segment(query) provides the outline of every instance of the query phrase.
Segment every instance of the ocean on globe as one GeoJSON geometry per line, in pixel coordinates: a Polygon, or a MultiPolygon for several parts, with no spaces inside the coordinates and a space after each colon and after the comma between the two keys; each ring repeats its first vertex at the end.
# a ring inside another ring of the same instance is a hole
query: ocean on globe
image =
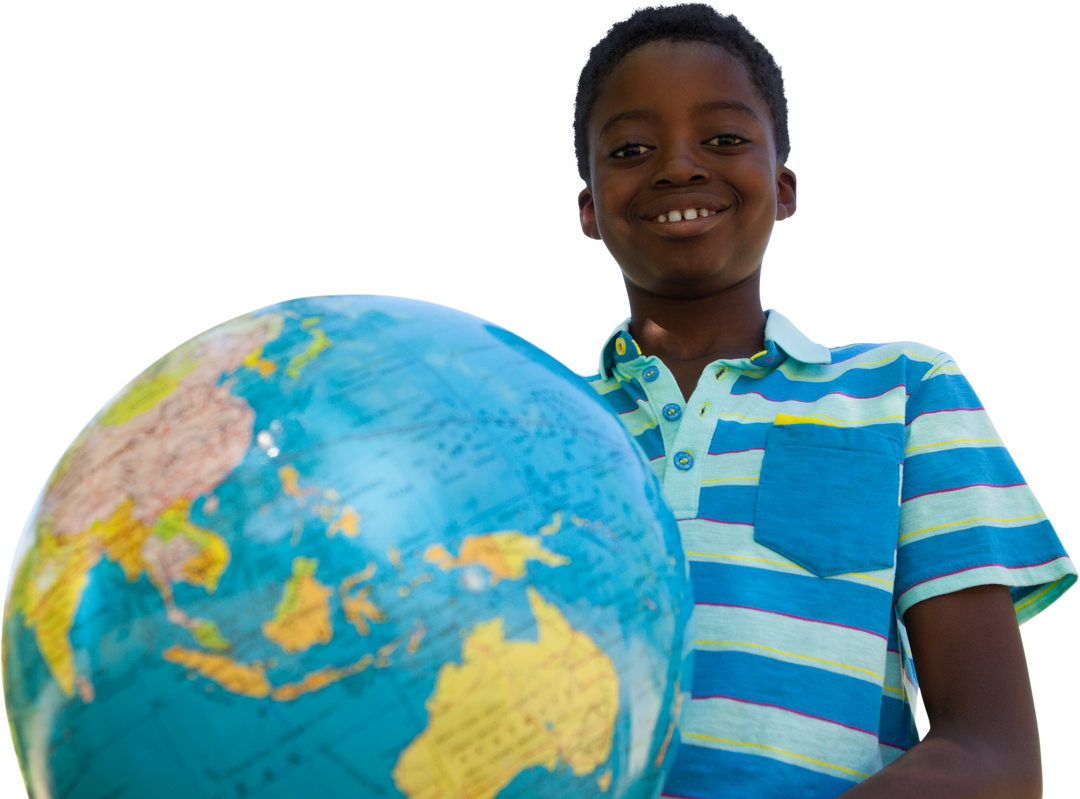
{"type": "Polygon", "coordinates": [[[677,529],[648,463],[600,397],[553,358],[498,326],[442,306],[386,296],[333,296],[286,301],[217,326],[166,355],[127,386],[79,435],[48,481],[22,537],[5,606],[2,667],[7,710],[22,771],[32,799],[270,799],[388,797],[431,799],[656,797],[678,742],[678,713],[689,684],[690,591],[677,529]]]}

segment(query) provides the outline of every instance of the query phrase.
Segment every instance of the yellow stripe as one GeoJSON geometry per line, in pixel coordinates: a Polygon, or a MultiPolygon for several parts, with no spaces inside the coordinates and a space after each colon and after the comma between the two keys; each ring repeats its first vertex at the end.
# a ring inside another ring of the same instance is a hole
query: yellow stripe
{"type": "Polygon", "coordinates": [[[883,690],[895,693],[901,696],[905,696],[903,690],[901,689],[894,688],[890,686],[883,686],[883,690]]]}
{"type": "Polygon", "coordinates": [[[811,417],[796,416],[780,413],[776,416],[775,424],[779,426],[786,425],[811,424],[825,426],[838,426],[838,425],[822,422],[821,420],[811,417]]]}
{"type": "Polygon", "coordinates": [[[843,772],[865,778],[871,776],[855,770],[802,755],[764,744],[737,741],[695,733],[683,732],[683,737],[714,741],[729,745],[762,749],[774,752],[843,772]]]}
{"type": "Polygon", "coordinates": [[[715,478],[700,481],[703,484],[709,484],[743,480],[741,481],[748,481],[759,482],[759,477],[746,476],[744,477],[715,478]]]}
{"type": "Polygon", "coordinates": [[[905,533],[900,537],[900,541],[915,536],[922,532],[929,532],[932,530],[939,530],[945,527],[958,527],[961,525],[966,525],[972,522],[1024,522],[1024,520],[1034,518],[1050,518],[1050,514],[1044,511],[1033,516],[1017,516],[1014,518],[1000,518],[996,516],[975,516],[971,518],[961,519],[956,522],[947,522],[943,525],[935,525],[932,527],[924,527],[920,530],[913,530],[905,533]]]}
{"type": "Polygon", "coordinates": [[[605,394],[617,389],[620,389],[621,387],[617,382],[615,384],[603,389],[595,389],[599,395],[605,394]]]}
{"type": "Polygon", "coordinates": [[[750,642],[732,641],[718,641],[696,640],[694,644],[701,645],[724,646],[743,646],[750,647],[789,657],[818,662],[866,674],[878,680],[884,680],[884,676],[863,668],[816,657],[789,652],[750,642]]]}
{"type": "Polygon", "coordinates": [[[1036,594],[1029,597],[1020,605],[1016,606],[1016,610],[1018,611],[1022,610],[1049,592],[1056,585],[1058,581],[1050,583],[1041,591],[1036,594]]]}
{"type": "Polygon", "coordinates": [[[650,429],[657,425],[657,421],[656,417],[653,417],[651,422],[648,422],[643,428],[639,428],[636,430],[629,431],[634,435],[639,435],[650,429]]]}
{"type": "Polygon", "coordinates": [[[917,449],[925,449],[928,447],[943,447],[949,444],[984,444],[987,442],[999,442],[1004,445],[1004,438],[956,438],[949,442],[934,442],[930,444],[921,444],[916,447],[909,447],[904,450],[904,455],[917,449]]]}

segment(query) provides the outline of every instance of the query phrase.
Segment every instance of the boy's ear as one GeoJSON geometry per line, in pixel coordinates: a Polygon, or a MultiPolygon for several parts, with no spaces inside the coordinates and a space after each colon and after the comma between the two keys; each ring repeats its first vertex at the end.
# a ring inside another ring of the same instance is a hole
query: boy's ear
{"type": "Polygon", "coordinates": [[[595,210],[591,189],[588,186],[581,191],[578,197],[579,211],[580,219],[583,233],[589,237],[597,240],[601,239],[597,226],[595,210]]]}
{"type": "Polygon", "coordinates": [[[799,211],[799,174],[789,166],[781,166],[777,172],[777,222],[791,221],[799,211]]]}

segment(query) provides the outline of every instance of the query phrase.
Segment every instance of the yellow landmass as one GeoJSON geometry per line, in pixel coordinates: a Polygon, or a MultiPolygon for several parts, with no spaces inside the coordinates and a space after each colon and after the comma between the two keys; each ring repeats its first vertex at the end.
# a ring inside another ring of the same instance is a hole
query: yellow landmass
{"type": "Polygon", "coordinates": [[[558,511],[553,514],[551,522],[539,529],[539,534],[542,536],[552,535],[558,533],[561,528],[563,514],[562,511],[558,511]]]}
{"type": "Polygon", "coordinates": [[[317,560],[298,557],[293,561],[293,573],[287,582],[281,599],[275,609],[274,618],[262,625],[263,634],[287,652],[292,653],[304,651],[316,644],[328,644],[333,636],[330,614],[329,598],[334,591],[315,580],[313,576],[318,564],[317,560]]]}
{"type": "Polygon", "coordinates": [[[46,525],[38,530],[37,542],[20,565],[13,581],[7,613],[18,612],[22,614],[26,627],[33,629],[38,649],[50,672],[66,696],[72,696],[77,686],[70,632],[81,597],[88,581],[88,572],[100,561],[101,549],[92,529],[75,535],[55,536],[46,525]]]}
{"type": "Polygon", "coordinates": [[[218,651],[225,651],[231,648],[231,642],[223,636],[215,623],[209,620],[200,619],[191,624],[190,631],[200,645],[207,649],[218,651]]]}
{"type": "Polygon", "coordinates": [[[210,654],[173,645],[161,655],[168,662],[178,664],[195,671],[216,683],[229,692],[239,695],[255,698],[265,698],[270,694],[271,685],[261,664],[242,664],[224,655],[210,654]]]}
{"type": "Polygon", "coordinates": [[[426,633],[426,629],[423,625],[419,625],[412,631],[406,650],[410,654],[415,654],[418,649],[423,638],[426,633]]]}
{"type": "Polygon", "coordinates": [[[276,701],[286,702],[294,700],[300,696],[320,690],[334,683],[363,671],[374,662],[373,656],[368,654],[355,663],[343,668],[327,667],[306,675],[300,682],[285,684],[273,690],[270,697],[276,701]]]}
{"type": "Polygon", "coordinates": [[[305,328],[312,337],[312,341],[308,345],[304,352],[298,354],[291,359],[285,371],[286,375],[293,379],[299,379],[301,371],[310,361],[317,357],[330,346],[331,342],[322,330],[316,327],[305,328]]]}
{"type": "Polygon", "coordinates": [[[555,606],[544,601],[535,589],[528,588],[528,598],[539,629],[538,641],[506,641],[501,617],[475,626],[464,642],[461,665],[447,664],[441,668],[432,695],[427,699],[428,725],[400,755],[392,773],[396,787],[410,799],[491,799],[525,769],[540,765],[552,771],[561,759],[578,777],[591,772],[608,760],[612,746],[619,694],[618,675],[610,658],[586,635],[573,629],[555,606]]]}
{"type": "Polygon", "coordinates": [[[363,671],[375,663],[376,657],[369,653],[356,662],[341,668],[328,666],[305,675],[302,680],[274,687],[265,675],[265,668],[261,663],[243,664],[223,655],[211,654],[174,645],[162,654],[164,660],[187,668],[214,682],[226,690],[237,695],[259,699],[269,697],[276,701],[286,702],[295,700],[301,696],[321,690],[332,684],[363,671]]]}
{"type": "MultiPolygon", "coordinates": [[[[309,497],[317,497],[316,502],[309,508],[312,514],[327,523],[326,533],[328,537],[333,538],[339,533],[350,539],[358,535],[362,516],[351,506],[340,502],[341,498],[339,492],[332,488],[322,489],[315,485],[301,486],[299,472],[293,465],[285,465],[278,469],[278,475],[284,494],[294,499],[298,506],[302,508],[307,507],[309,497]]],[[[302,523],[298,519],[293,541],[294,546],[298,543],[302,530],[302,523]]]]}
{"type": "Polygon", "coordinates": [[[549,566],[559,566],[568,564],[570,559],[547,550],[542,544],[541,538],[514,531],[504,531],[483,535],[466,537],[462,543],[458,557],[453,557],[445,547],[439,544],[430,545],[425,551],[424,560],[436,565],[445,572],[465,566],[474,564],[486,567],[492,575],[492,584],[496,584],[502,579],[518,580],[526,574],[528,561],[538,561],[549,566]]]}
{"type": "Polygon", "coordinates": [[[341,585],[347,590],[362,582],[364,582],[372,578],[376,572],[377,564],[373,561],[368,563],[366,567],[361,571],[347,577],[343,580],[341,585]]]}
{"type": "Polygon", "coordinates": [[[246,368],[257,372],[264,378],[269,376],[277,369],[277,365],[272,361],[262,358],[263,347],[258,347],[243,358],[242,365],[246,368]]]}
{"type": "Polygon", "coordinates": [[[110,519],[102,523],[95,524],[90,530],[104,544],[106,557],[120,566],[129,582],[137,580],[147,569],[142,553],[143,546],[152,529],[130,515],[135,502],[130,497],[118,506],[110,519]]]}
{"type": "Polygon", "coordinates": [[[307,500],[307,496],[314,493],[318,493],[319,489],[315,488],[301,488],[299,484],[299,472],[293,465],[286,465],[278,469],[278,476],[281,483],[283,493],[295,500],[300,507],[304,507],[307,500]]]}
{"type": "Polygon", "coordinates": [[[371,591],[371,586],[363,586],[354,592],[346,584],[350,578],[346,578],[339,588],[342,605],[346,618],[355,628],[360,635],[365,636],[369,634],[370,630],[369,623],[384,623],[386,614],[368,598],[371,591]]]}
{"type": "Polygon", "coordinates": [[[611,769],[609,767],[597,780],[597,784],[600,790],[605,793],[609,790],[613,774],[611,769]]]}
{"type": "Polygon", "coordinates": [[[225,540],[212,531],[193,524],[189,519],[190,501],[182,497],[171,504],[158,518],[153,530],[154,535],[158,536],[167,543],[173,536],[180,535],[189,541],[199,550],[182,565],[183,582],[204,588],[209,593],[213,593],[231,558],[231,554],[225,540]]]}
{"type": "Polygon", "coordinates": [[[338,519],[331,523],[327,530],[327,535],[332,538],[339,532],[348,537],[355,537],[359,532],[359,526],[361,519],[360,515],[349,505],[345,505],[341,511],[338,519]]]}

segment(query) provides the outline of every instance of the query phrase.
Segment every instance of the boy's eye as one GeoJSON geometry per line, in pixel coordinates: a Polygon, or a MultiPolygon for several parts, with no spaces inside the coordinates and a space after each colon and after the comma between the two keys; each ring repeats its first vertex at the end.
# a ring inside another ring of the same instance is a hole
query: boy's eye
{"type": "Polygon", "coordinates": [[[706,144],[715,146],[728,147],[735,146],[747,142],[748,140],[740,136],[733,134],[722,134],[707,141],[706,144]]]}
{"type": "MultiPolygon", "coordinates": [[[[635,155],[619,155],[626,150],[631,150],[642,147],[647,147],[643,145],[634,144],[632,140],[624,144],[617,149],[611,151],[611,157],[616,159],[623,160],[630,158],[635,158],[635,155]]],[[[732,143],[728,147],[737,145],[747,140],[740,136],[736,136],[731,133],[724,133],[714,137],[709,140],[714,141],[717,139],[731,139],[732,143]]]]}
{"type": "Polygon", "coordinates": [[[644,154],[653,148],[640,144],[627,143],[619,147],[612,151],[611,156],[615,158],[633,158],[644,154]]]}

